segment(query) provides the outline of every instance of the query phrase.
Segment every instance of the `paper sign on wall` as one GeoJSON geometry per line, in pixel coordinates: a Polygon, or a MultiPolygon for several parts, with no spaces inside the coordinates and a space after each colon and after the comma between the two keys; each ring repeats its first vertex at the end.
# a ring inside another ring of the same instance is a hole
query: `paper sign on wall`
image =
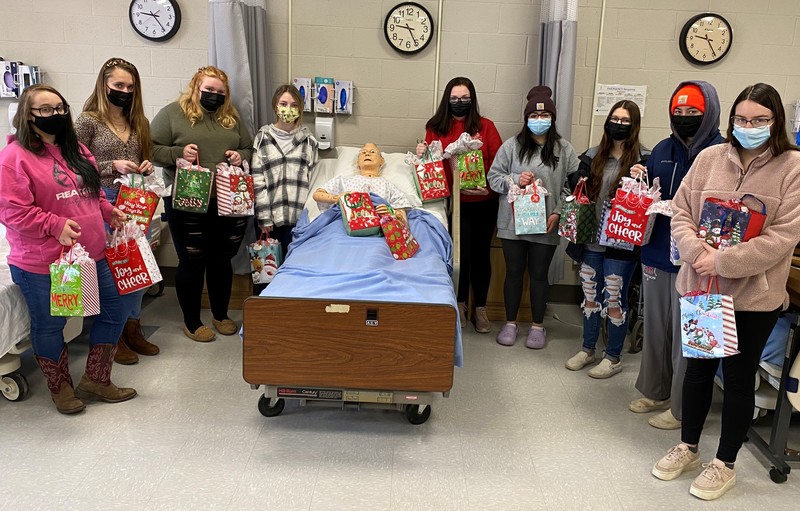
{"type": "Polygon", "coordinates": [[[645,113],[645,108],[647,85],[618,85],[598,84],[596,97],[593,114],[598,115],[607,116],[613,105],[622,100],[627,100],[635,102],[639,108],[642,118],[645,113]]]}

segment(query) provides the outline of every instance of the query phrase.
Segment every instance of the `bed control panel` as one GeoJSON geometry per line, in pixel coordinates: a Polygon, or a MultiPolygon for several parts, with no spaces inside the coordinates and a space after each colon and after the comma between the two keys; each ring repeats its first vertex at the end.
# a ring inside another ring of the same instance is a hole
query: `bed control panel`
{"type": "Polygon", "coordinates": [[[367,309],[366,314],[366,318],[365,322],[366,326],[379,326],[378,315],[378,309],[367,309]]]}

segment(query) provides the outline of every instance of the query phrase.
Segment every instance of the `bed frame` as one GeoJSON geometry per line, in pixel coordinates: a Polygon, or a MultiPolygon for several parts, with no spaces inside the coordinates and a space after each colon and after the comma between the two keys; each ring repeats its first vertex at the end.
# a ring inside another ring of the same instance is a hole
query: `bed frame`
{"type": "Polygon", "coordinates": [[[448,395],[453,383],[454,344],[456,323],[455,309],[449,305],[441,305],[317,299],[288,299],[268,297],[251,297],[244,301],[243,377],[254,388],[265,385],[264,395],[259,399],[259,411],[270,418],[283,412],[285,399],[300,399],[301,405],[324,404],[342,407],[346,406],[391,408],[404,411],[409,422],[419,425],[428,419],[434,393],[448,395]]]}

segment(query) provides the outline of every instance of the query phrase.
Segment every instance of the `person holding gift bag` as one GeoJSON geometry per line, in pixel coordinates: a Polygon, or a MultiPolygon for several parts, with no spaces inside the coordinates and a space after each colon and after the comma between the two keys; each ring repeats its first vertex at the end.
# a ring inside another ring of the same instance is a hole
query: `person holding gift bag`
{"type": "MultiPolygon", "coordinates": [[[[630,282],[637,265],[640,248],[636,247],[631,250],[604,246],[596,242],[582,244],[570,243],[566,253],[581,265],[579,273],[584,294],[582,346],[580,351],[566,362],[565,368],[576,371],[596,361],[595,351],[602,319],[608,318],[608,347],[602,360],[587,373],[591,378],[610,378],[622,370],[621,353],[627,331],[627,295],[630,282]]],[[[601,220],[605,214],[604,205],[614,196],[633,165],[645,161],[650,152],[641,145],[639,140],[640,124],[640,110],[634,102],[623,100],[613,105],[608,114],[604,126],[604,132],[599,146],[592,147],[580,156],[580,169],[572,176],[571,185],[574,189],[581,178],[586,178],[585,185],[589,200],[594,203],[597,223],[603,229],[601,220]]]]}
{"type": "MultiPolygon", "coordinates": [[[[460,271],[457,299],[461,326],[467,323],[467,302],[471,290],[475,313],[475,330],[480,333],[491,332],[491,324],[488,319],[486,305],[491,277],[490,247],[496,226],[498,206],[498,194],[487,186],[460,190],[461,213],[460,218],[461,245],[460,254],[460,271]]],[[[482,141],[481,152],[485,169],[489,169],[503,141],[493,121],[480,115],[475,88],[471,80],[464,77],[457,77],[450,80],[444,89],[442,98],[434,115],[426,124],[425,142],[417,145],[416,154],[421,158],[426,152],[426,146],[435,140],[440,141],[442,147],[446,147],[460,138],[465,133],[482,141]]],[[[446,159],[443,163],[450,191],[453,189],[453,169],[446,159]]]]}
{"type": "MultiPolygon", "coordinates": [[[[144,113],[140,78],[136,66],[120,58],[111,58],[104,63],[97,77],[94,90],[84,105],[84,110],[75,122],[75,128],[78,139],[89,149],[96,159],[103,190],[109,202],[116,204],[121,185],[114,181],[121,176],[150,175],[154,170],[153,165],[149,160],[152,147],[149,123],[144,113]]],[[[141,290],[134,299],[135,305],[118,342],[115,357],[117,363],[128,365],[138,363],[138,354],[151,356],[159,353],[159,348],[144,337],[140,323],[142,299],[146,290],[141,290]]]]}
{"type": "MultiPolygon", "coordinates": [[[[679,270],[676,284],[677,290],[682,296],[707,287],[709,279],[718,277],[720,294],[732,296],[739,354],[722,358],[724,383],[721,434],[716,454],[690,486],[689,493],[705,500],[716,499],[725,494],[736,482],[734,464],[751,423],[755,400],[755,377],[761,354],[781,311],[790,305],[786,287],[793,250],[800,240],[800,152],[788,139],[784,103],[776,90],[768,84],[758,83],[743,89],[731,106],[726,143],[711,146],[698,155],[674,196],[671,229],[684,263],[679,270]],[[759,235],[742,243],[717,249],[698,237],[698,226],[705,199],[711,197],[727,200],[740,197],[750,193],[766,205],[767,219],[759,235]]],[[[699,468],[701,459],[698,447],[707,414],[711,406],[715,374],[720,363],[718,359],[688,359],[683,385],[683,404],[680,442],[655,464],[651,473],[661,480],[673,480],[684,472],[699,468]]]]}
{"type": "MultiPolygon", "coordinates": [[[[310,177],[319,160],[317,141],[308,128],[302,126],[303,99],[295,86],[288,84],[277,88],[272,97],[272,105],[277,121],[261,128],[255,137],[251,168],[254,182],[256,219],[255,226],[258,238],[263,234],[270,235],[279,241],[284,254],[288,251],[288,246],[292,238],[291,233],[301,214],[309,192],[310,177]]],[[[267,285],[263,283],[253,285],[253,295],[259,295],[267,285]]]]}
{"type": "Polygon", "coordinates": [[[528,332],[526,346],[532,349],[542,349],[547,341],[543,322],[550,288],[548,278],[549,267],[559,241],[557,230],[564,199],[568,196],[567,177],[578,170],[578,158],[570,143],[559,135],[554,124],[557,113],[548,86],[536,86],[529,91],[524,112],[525,123],[518,135],[504,142],[491,165],[487,178],[490,187],[501,195],[497,224],[506,266],[504,296],[506,323],[497,336],[496,342],[507,347],[516,344],[518,329],[516,321],[521,300],[524,273],[527,266],[529,278],[532,325],[528,332]],[[523,189],[533,184],[530,194],[522,195],[522,199],[544,201],[546,224],[541,234],[517,234],[512,207],[506,197],[513,187],[523,189]],[[534,198],[534,188],[544,187],[549,193],[537,193],[534,198]]]}
{"type": "Polygon", "coordinates": [[[46,378],[53,402],[60,413],[68,414],[80,412],[85,408],[83,400],[119,402],[131,399],[137,392],[130,388],[119,388],[109,380],[117,344],[133,304],[119,295],[104,256],[105,242],[104,222],[118,227],[126,216],[106,200],[93,156],[77,139],[66,99],[49,85],[37,84],[26,89],[19,100],[19,108],[13,120],[16,135],[10,136],[7,145],[0,153],[0,220],[6,227],[10,251],[8,261],[13,281],[19,286],[29,310],[31,329],[30,335],[36,361],[46,378]],[[95,318],[89,334],[89,351],[85,372],[77,387],[73,386],[68,364],[68,350],[63,337],[64,317],[51,315],[51,287],[50,264],[61,259],[61,253],[80,241],[96,267],[100,313],[95,318]]]}
{"type": "MultiPolygon", "coordinates": [[[[173,207],[173,197],[164,197],[164,204],[170,229],[179,260],[176,276],[176,289],[184,320],[184,334],[196,342],[212,342],[216,337],[213,331],[202,323],[200,313],[204,279],[207,287],[214,328],[223,335],[234,335],[238,330],[237,324],[227,316],[232,289],[233,275],[231,259],[236,255],[244,237],[247,221],[245,217],[228,217],[218,215],[216,194],[212,191],[205,213],[184,211],[173,207]]],[[[230,97],[228,78],[224,71],[212,66],[205,66],[197,71],[178,100],[162,108],[151,123],[153,142],[153,160],[164,167],[164,181],[171,184],[175,179],[176,161],[181,158],[207,169],[215,169],[218,163],[226,162],[238,167],[252,156],[252,138],[241,121],[230,97]]]]}
{"type": "MultiPolygon", "coordinates": [[[[644,336],[639,374],[635,386],[643,396],[632,401],[629,405],[631,412],[640,413],[664,410],[648,419],[648,424],[659,429],[677,429],[681,427],[682,411],[682,391],[686,362],[681,352],[679,295],[674,286],[679,268],[675,262],[679,257],[676,250],[670,256],[674,242],[670,233],[670,217],[659,213],[655,220],[649,242],[640,249],[643,268],[642,288],[644,307],[644,336]]],[[[644,171],[651,179],[660,178],[662,200],[670,202],[698,154],[706,148],[724,142],[719,130],[720,105],[716,89],[709,83],[701,81],[687,81],[678,85],[669,102],[671,136],[656,145],[645,166],[637,164],[630,170],[634,178],[644,171]]]]}

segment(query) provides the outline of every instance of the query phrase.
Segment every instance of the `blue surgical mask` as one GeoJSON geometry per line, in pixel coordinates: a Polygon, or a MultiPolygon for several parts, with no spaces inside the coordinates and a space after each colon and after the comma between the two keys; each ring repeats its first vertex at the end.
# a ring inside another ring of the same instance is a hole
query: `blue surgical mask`
{"type": "Polygon", "coordinates": [[[770,137],[771,123],[770,125],[754,128],[741,127],[734,125],[733,128],[733,135],[739,142],[744,149],[755,149],[763,145],[770,137]]]}
{"type": "Polygon", "coordinates": [[[546,134],[550,130],[552,121],[551,119],[543,119],[527,119],[527,125],[528,129],[535,135],[539,136],[546,134]]]}

